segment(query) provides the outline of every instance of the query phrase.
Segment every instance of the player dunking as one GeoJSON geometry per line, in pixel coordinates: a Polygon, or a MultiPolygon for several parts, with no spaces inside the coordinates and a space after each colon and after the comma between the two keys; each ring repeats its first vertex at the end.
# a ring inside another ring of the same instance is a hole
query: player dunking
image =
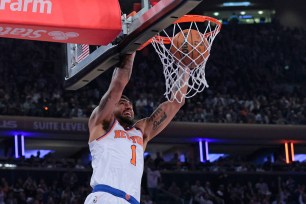
{"type": "MultiPolygon", "coordinates": [[[[184,103],[179,103],[175,101],[171,102],[168,101],[161,104],[153,113],[150,117],[142,119],[134,123],[134,113],[132,103],[126,96],[122,95],[123,91],[129,80],[131,75],[135,53],[130,55],[126,55],[121,62],[120,67],[115,69],[112,78],[109,88],[102,98],[99,104],[93,111],[89,120],[89,146],[92,157],[92,162],[93,172],[90,183],[93,188],[93,192],[86,198],[85,204],[123,204],[127,203],[140,204],[140,199],[141,177],[142,177],[144,160],[143,155],[148,142],[163,130],[167,126],[184,103]]],[[[176,92],[176,97],[187,91],[187,86],[183,86],[180,91],[176,92]]],[[[185,73],[184,80],[188,80],[189,75],[185,73]]]]}

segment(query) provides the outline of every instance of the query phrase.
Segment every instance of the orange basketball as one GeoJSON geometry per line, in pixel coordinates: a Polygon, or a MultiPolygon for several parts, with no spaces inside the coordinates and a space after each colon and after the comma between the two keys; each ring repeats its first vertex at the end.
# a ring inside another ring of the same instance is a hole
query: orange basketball
{"type": "Polygon", "coordinates": [[[182,67],[183,66],[187,66],[191,69],[195,68],[198,65],[208,58],[209,54],[209,52],[207,49],[209,44],[205,37],[201,36],[204,35],[196,30],[191,29],[191,30],[187,29],[177,33],[173,38],[173,44],[170,48],[170,52],[175,56],[175,60],[180,62],[182,67]]]}

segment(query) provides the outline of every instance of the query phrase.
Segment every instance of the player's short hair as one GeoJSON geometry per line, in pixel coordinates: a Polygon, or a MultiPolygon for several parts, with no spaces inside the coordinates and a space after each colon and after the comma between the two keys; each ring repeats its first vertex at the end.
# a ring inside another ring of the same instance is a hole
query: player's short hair
{"type": "Polygon", "coordinates": [[[128,101],[132,102],[126,95],[122,95],[121,98],[122,99],[124,99],[128,101]]]}
{"type": "Polygon", "coordinates": [[[131,99],[129,98],[125,95],[122,95],[120,99],[121,101],[121,99],[129,101],[132,105],[133,107],[134,113],[137,114],[137,112],[135,108],[134,109],[135,105],[133,102],[134,101],[129,100],[131,99]]]}

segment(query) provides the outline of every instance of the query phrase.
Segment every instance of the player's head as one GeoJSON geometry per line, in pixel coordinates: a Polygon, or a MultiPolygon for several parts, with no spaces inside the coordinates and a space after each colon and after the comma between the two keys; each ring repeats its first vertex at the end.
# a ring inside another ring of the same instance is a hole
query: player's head
{"type": "Polygon", "coordinates": [[[123,95],[122,95],[119,101],[116,105],[115,107],[114,114],[117,120],[121,123],[123,123],[129,125],[133,125],[134,121],[134,116],[133,105],[131,101],[127,96],[123,95]]]}

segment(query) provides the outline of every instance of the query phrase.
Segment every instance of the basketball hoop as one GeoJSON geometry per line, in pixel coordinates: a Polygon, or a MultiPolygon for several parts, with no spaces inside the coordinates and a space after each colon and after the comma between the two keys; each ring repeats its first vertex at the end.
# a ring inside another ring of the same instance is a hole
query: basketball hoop
{"type": "Polygon", "coordinates": [[[205,67],[208,59],[212,44],[216,36],[220,31],[221,27],[221,23],[216,19],[207,16],[191,15],[186,15],[174,22],[173,26],[164,30],[144,44],[142,48],[151,43],[158,54],[163,65],[164,73],[166,84],[166,90],[165,95],[169,102],[175,100],[181,103],[184,98],[191,98],[196,94],[203,91],[205,87],[209,87],[205,77],[205,67]],[[182,46],[177,46],[174,42],[174,36],[179,33],[183,33],[184,37],[184,44],[188,43],[189,48],[186,52],[182,51],[182,46]],[[188,36],[191,30],[197,30],[200,34],[200,42],[195,45],[188,42],[188,36]],[[177,94],[177,92],[181,87],[188,85],[188,89],[186,93],[177,94]],[[205,43],[204,51],[199,52],[197,48],[200,43],[205,43]],[[194,59],[190,54],[195,50],[198,52],[198,56],[194,59]],[[184,81],[185,77],[181,77],[185,74],[189,74],[190,76],[188,81],[184,81]],[[189,64],[186,64],[186,59],[188,59],[189,64]]]}

